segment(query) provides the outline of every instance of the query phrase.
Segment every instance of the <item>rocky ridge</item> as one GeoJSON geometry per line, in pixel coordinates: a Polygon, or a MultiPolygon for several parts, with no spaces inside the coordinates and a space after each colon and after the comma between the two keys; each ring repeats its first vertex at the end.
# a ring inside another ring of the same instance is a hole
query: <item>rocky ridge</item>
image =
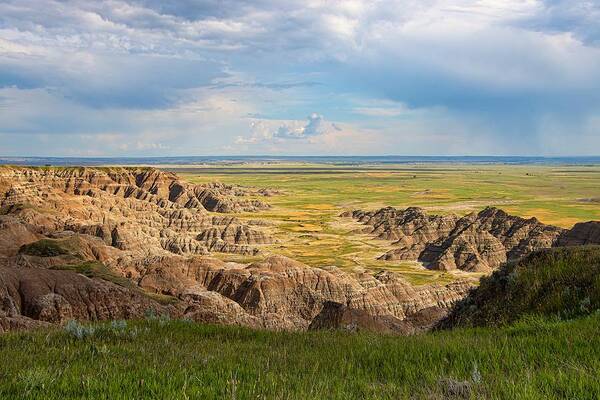
{"type": "Polygon", "coordinates": [[[269,206],[261,201],[246,199],[250,189],[219,184],[191,185],[178,179],[174,174],[150,168],[16,168],[2,167],[0,171],[0,208],[6,214],[17,216],[26,223],[37,226],[39,234],[67,230],[99,237],[108,245],[124,250],[149,249],[161,248],[177,254],[207,254],[214,251],[244,254],[256,254],[259,250],[258,245],[272,243],[272,238],[263,231],[250,226],[233,216],[212,214],[208,211],[222,212],[255,211],[269,206]]]}
{"type": "Polygon", "coordinates": [[[385,240],[391,240],[396,248],[385,253],[379,258],[385,260],[404,260],[419,261],[431,269],[450,271],[456,269],[475,272],[489,272],[510,261],[514,261],[537,250],[558,246],[565,246],[600,243],[600,222],[590,222],[577,224],[570,230],[542,223],[535,218],[527,219],[510,215],[497,208],[489,207],[477,213],[472,213],[462,217],[451,214],[447,215],[430,215],[420,208],[412,207],[402,210],[389,207],[370,212],[358,210],[342,213],[342,217],[350,217],[365,225],[363,232],[385,240]]]}

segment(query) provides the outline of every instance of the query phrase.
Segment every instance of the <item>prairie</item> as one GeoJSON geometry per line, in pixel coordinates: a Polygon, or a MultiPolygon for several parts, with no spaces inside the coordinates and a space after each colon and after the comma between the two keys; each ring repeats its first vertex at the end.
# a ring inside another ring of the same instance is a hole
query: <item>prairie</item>
{"type": "Polygon", "coordinates": [[[0,335],[0,397],[8,399],[53,399],[76,398],[111,399],[438,399],[446,398],[527,399],[597,399],[600,395],[600,381],[596,378],[600,364],[600,337],[597,333],[600,316],[596,314],[573,321],[531,318],[508,327],[459,329],[410,337],[395,337],[361,333],[355,334],[328,331],[301,333],[257,331],[241,328],[203,325],[181,321],[156,320],[96,325],[92,334],[88,327],[79,332],[67,329],[46,330],[32,333],[13,333],[0,335]]]}
{"type": "MultiPolygon", "coordinates": [[[[265,249],[269,252],[287,255],[313,266],[334,265],[344,268],[388,269],[401,272],[414,283],[451,280],[455,276],[437,271],[430,271],[415,263],[382,261],[375,259],[390,248],[391,243],[356,233],[360,225],[338,216],[342,211],[357,209],[374,209],[387,206],[402,208],[419,205],[432,213],[453,213],[461,215],[479,210],[487,206],[497,206],[512,214],[527,217],[535,217],[547,224],[570,227],[576,222],[600,219],[600,166],[492,165],[453,164],[389,165],[358,165],[259,163],[170,168],[192,183],[201,183],[210,181],[271,188],[281,192],[265,199],[274,207],[268,210],[241,216],[248,219],[260,219],[272,222],[272,231],[279,242],[265,249]]],[[[224,260],[249,261],[248,257],[223,255],[224,260]]]]}

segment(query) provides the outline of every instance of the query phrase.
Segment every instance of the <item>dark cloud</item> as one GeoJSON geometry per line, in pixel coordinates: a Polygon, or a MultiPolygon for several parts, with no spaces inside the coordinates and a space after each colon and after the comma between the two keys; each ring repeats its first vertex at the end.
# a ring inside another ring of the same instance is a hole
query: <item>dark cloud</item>
{"type": "Polygon", "coordinates": [[[49,88],[76,102],[96,108],[114,107],[119,108],[137,108],[146,109],[170,107],[178,102],[183,95],[181,91],[207,85],[214,79],[227,76],[217,63],[199,60],[160,56],[142,55],[123,55],[68,53],[41,59],[29,57],[18,60],[3,60],[0,54],[0,87],[16,87],[26,89],[49,88]]]}

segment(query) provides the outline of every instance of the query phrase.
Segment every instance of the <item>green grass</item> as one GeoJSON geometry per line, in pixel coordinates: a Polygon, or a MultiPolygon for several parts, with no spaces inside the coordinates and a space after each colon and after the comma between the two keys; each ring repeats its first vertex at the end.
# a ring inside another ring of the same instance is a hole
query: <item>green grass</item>
{"type": "Polygon", "coordinates": [[[51,257],[69,254],[69,251],[63,246],[58,241],[50,239],[41,239],[39,241],[24,245],[19,248],[19,253],[26,255],[42,257],[51,257]]]}
{"type": "Polygon", "coordinates": [[[550,249],[534,253],[516,263],[507,265],[495,272],[491,276],[482,278],[479,287],[464,300],[456,306],[449,321],[452,326],[495,326],[510,323],[529,315],[562,318],[571,318],[585,315],[600,309],[600,246],[581,246],[550,249]]]}
{"type": "MultiPolygon", "coordinates": [[[[600,167],[472,165],[428,165],[344,166],[308,164],[270,164],[208,167],[181,167],[179,174],[186,180],[197,183],[213,181],[259,187],[267,187],[280,190],[283,194],[262,199],[273,205],[271,209],[254,213],[241,214],[242,218],[267,220],[273,223],[272,234],[281,241],[277,244],[264,247],[264,254],[274,253],[286,255],[315,267],[331,265],[349,269],[359,267],[374,270],[384,269],[398,271],[415,284],[453,280],[451,275],[391,261],[376,260],[391,247],[389,241],[373,240],[370,236],[351,233],[360,226],[338,217],[342,211],[352,209],[374,209],[389,205],[397,207],[420,206],[434,213],[455,213],[461,215],[480,210],[489,205],[500,207],[513,214],[528,217],[534,216],[546,223],[570,228],[575,222],[600,219],[600,209],[596,203],[581,200],[598,197],[600,182],[600,167]]],[[[220,255],[225,260],[246,261],[242,256],[220,255]]]]}
{"type": "Polygon", "coordinates": [[[129,322],[127,327],[113,328],[108,324],[98,325],[80,339],[61,329],[24,333],[13,333],[0,336],[0,398],[54,399],[75,398],[100,399],[434,399],[448,398],[449,388],[463,385],[471,398],[503,399],[596,399],[600,394],[600,381],[596,378],[600,365],[600,315],[595,315],[571,321],[527,320],[511,327],[492,329],[478,328],[439,332],[412,337],[393,337],[370,334],[351,334],[336,332],[293,333],[258,331],[243,328],[202,325],[181,321],[149,321],[129,322]]]}

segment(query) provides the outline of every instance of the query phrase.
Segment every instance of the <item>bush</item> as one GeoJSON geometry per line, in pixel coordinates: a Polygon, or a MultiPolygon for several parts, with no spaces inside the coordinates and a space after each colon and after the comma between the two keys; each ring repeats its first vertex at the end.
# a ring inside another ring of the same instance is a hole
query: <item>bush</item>
{"type": "Polygon", "coordinates": [[[21,246],[19,252],[26,255],[42,257],[50,257],[68,254],[68,251],[62,247],[57,242],[50,239],[42,239],[42,240],[21,246]]]}
{"type": "Polygon", "coordinates": [[[79,340],[81,340],[89,337],[93,337],[95,332],[95,328],[91,326],[85,326],[74,320],[71,320],[65,325],[64,329],[67,333],[79,340]]]}
{"type": "Polygon", "coordinates": [[[505,265],[490,276],[481,279],[480,286],[474,290],[462,301],[457,304],[448,318],[439,325],[442,327],[471,326],[494,326],[510,324],[531,316],[543,316],[544,320],[550,318],[569,319],[591,314],[600,308],[600,246],[581,246],[558,248],[536,252],[516,263],[505,265]]]}

